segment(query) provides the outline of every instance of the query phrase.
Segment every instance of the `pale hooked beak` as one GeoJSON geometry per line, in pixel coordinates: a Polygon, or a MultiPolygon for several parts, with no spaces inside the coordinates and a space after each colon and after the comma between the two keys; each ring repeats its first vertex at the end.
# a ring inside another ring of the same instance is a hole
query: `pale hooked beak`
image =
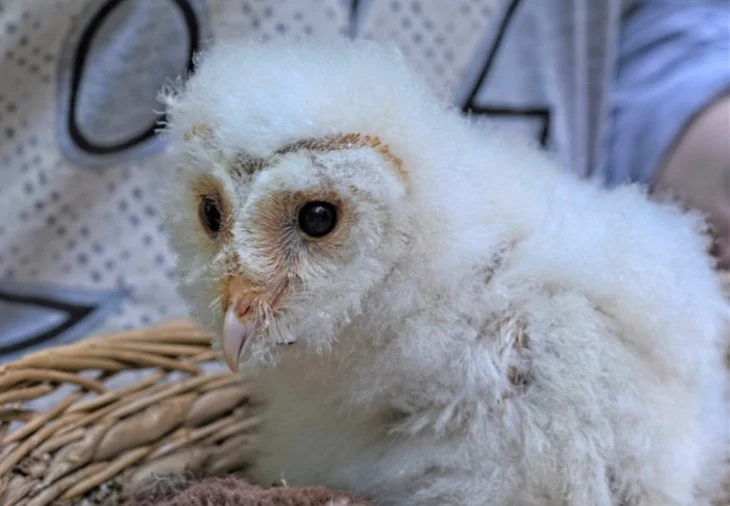
{"type": "Polygon", "coordinates": [[[234,276],[229,279],[224,304],[225,313],[223,325],[222,342],[223,356],[229,368],[234,372],[238,372],[240,359],[253,340],[258,329],[258,324],[253,313],[253,305],[257,294],[253,288],[253,282],[241,276],[234,276]]]}

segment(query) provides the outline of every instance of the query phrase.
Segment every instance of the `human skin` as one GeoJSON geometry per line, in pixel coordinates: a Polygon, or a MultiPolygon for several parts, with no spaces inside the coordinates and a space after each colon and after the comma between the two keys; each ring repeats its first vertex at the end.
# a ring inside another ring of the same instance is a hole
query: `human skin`
{"type": "Polygon", "coordinates": [[[664,161],[652,190],[656,196],[672,195],[685,205],[703,212],[706,216],[713,232],[713,252],[718,259],[718,266],[723,269],[730,269],[730,90],[697,114],[680,136],[664,161]]]}

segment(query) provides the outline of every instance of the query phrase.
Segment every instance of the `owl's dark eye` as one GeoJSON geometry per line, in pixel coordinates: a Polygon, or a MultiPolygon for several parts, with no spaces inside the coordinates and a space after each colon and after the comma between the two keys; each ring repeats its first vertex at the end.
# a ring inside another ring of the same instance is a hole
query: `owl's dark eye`
{"type": "Polygon", "coordinates": [[[212,198],[208,197],[204,197],[200,200],[198,212],[200,220],[207,232],[211,234],[216,234],[219,232],[221,225],[221,212],[218,203],[212,198]]]}
{"type": "Polygon", "coordinates": [[[304,234],[313,238],[321,238],[332,232],[337,223],[337,211],[334,205],[326,202],[314,201],[306,204],[300,209],[298,217],[298,226],[304,234]]]}

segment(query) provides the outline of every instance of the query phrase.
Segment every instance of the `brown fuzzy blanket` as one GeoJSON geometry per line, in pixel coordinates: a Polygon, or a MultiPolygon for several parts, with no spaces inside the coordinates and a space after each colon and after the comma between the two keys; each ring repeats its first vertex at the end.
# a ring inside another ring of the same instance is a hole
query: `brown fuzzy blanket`
{"type": "Polygon", "coordinates": [[[128,506],[372,506],[368,503],[349,494],[337,492],[320,487],[292,488],[284,486],[269,488],[253,486],[241,478],[233,477],[222,478],[210,477],[197,482],[177,483],[163,480],[139,493],[128,506]]]}

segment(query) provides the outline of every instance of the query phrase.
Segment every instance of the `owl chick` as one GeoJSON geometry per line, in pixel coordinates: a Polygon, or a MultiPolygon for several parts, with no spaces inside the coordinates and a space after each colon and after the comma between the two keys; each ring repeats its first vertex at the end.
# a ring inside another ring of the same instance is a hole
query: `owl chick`
{"type": "Polygon", "coordinates": [[[289,486],[316,485],[351,491],[381,506],[706,506],[719,497],[729,448],[727,378],[723,362],[728,309],[710,256],[701,218],[670,205],[654,203],[637,187],[606,189],[568,174],[536,147],[479,127],[439,101],[396,49],[366,41],[275,40],[267,43],[239,40],[218,43],[199,58],[195,74],[165,94],[173,161],[167,197],[167,226],[177,255],[179,287],[195,319],[213,334],[230,367],[249,373],[266,410],[258,451],[253,454],[249,479],[266,486],[284,479],[289,486]]]}

